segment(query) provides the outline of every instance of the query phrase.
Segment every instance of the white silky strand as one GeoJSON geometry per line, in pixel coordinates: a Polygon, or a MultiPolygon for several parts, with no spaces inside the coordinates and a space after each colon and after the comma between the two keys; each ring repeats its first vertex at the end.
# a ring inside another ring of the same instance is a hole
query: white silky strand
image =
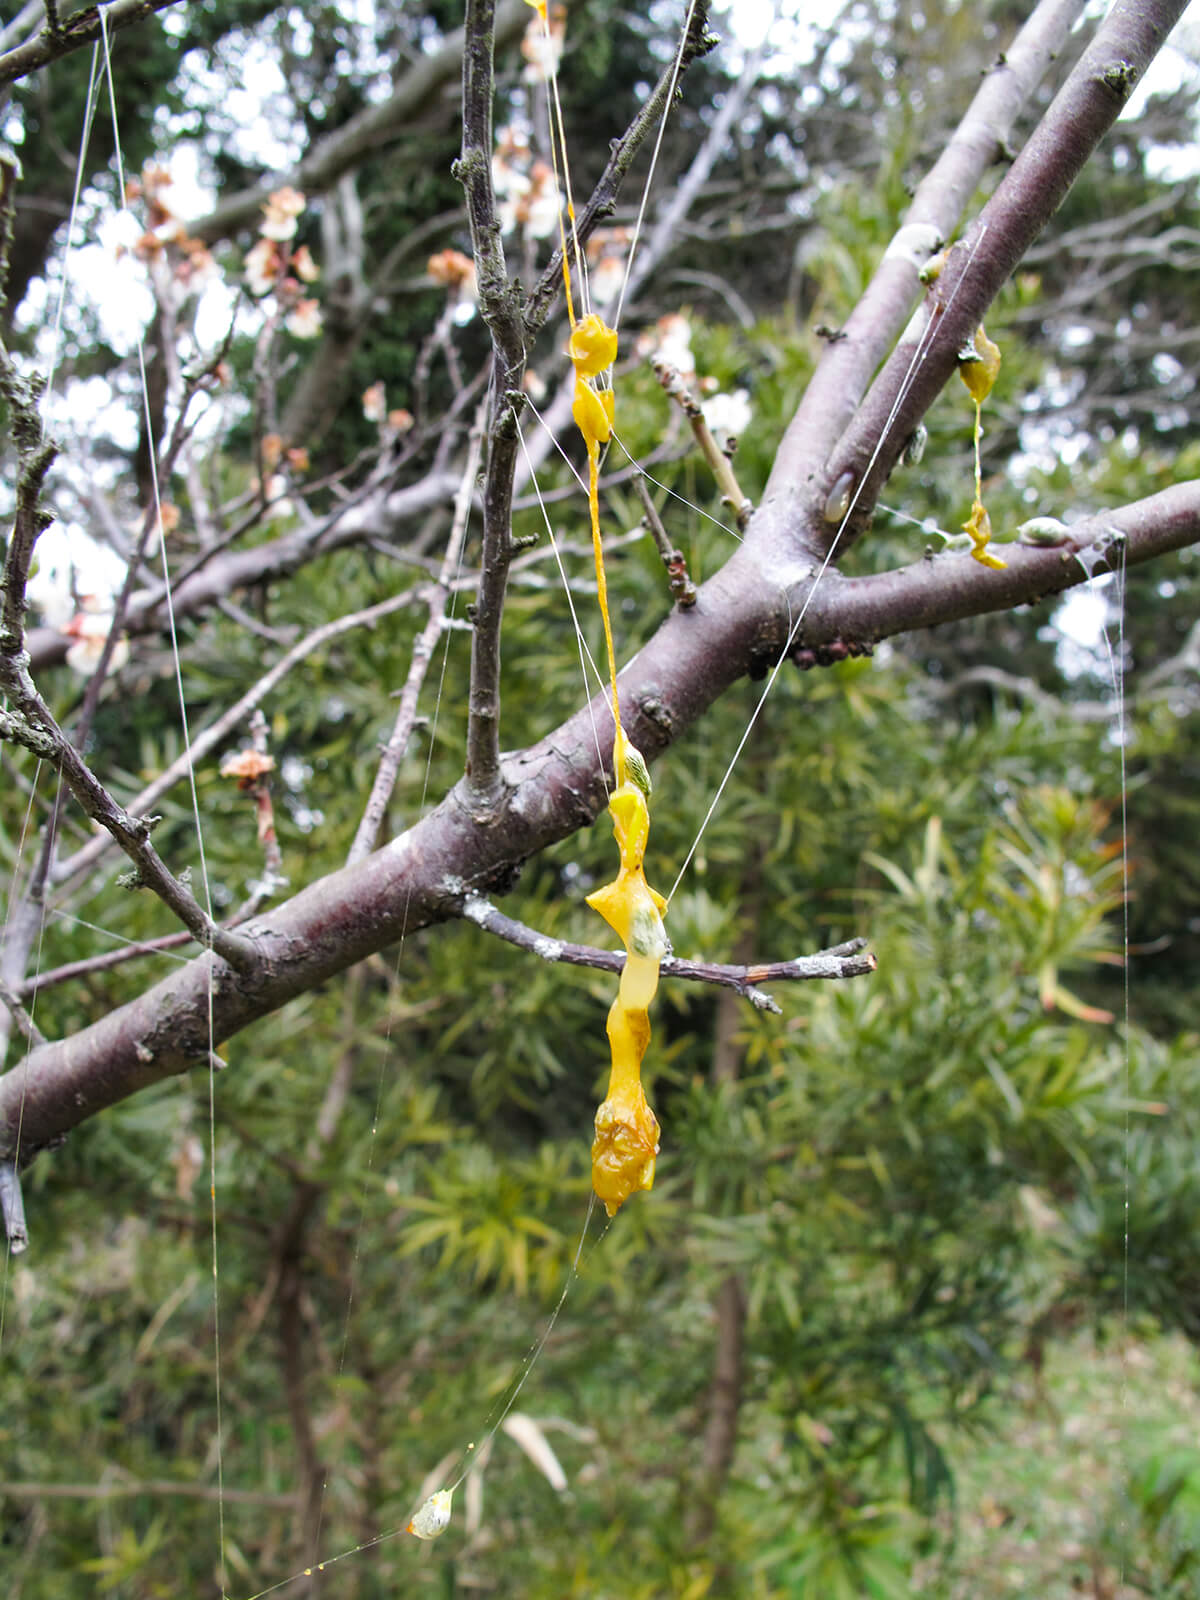
{"type": "Polygon", "coordinates": [[[627,256],[624,276],[613,319],[613,328],[619,328],[621,315],[635,255],[644,222],[650,192],[670,111],[682,69],[683,56],[696,8],[696,0],[690,0],[675,59],[667,95],[659,122],[656,138],[627,256]]]}
{"type": "MultiPolygon", "coordinates": [[[[190,758],[191,744],[158,476],[157,447],[149,398],[144,342],[140,326],[135,333],[153,501],[157,525],[166,611],[195,828],[205,908],[210,924],[214,918],[194,765],[190,758]]],[[[215,1083],[217,1066],[213,999],[213,954],[207,951],[207,1014],[209,1057],[209,1136],[210,1216],[214,1330],[214,1407],[216,1415],[216,1451],[219,1560],[224,1573],[226,1553],[222,1399],[218,1227],[216,1188],[215,1083]]],[[[98,11],[112,125],[120,207],[125,209],[126,184],[105,5],[99,5],[98,11]]]]}

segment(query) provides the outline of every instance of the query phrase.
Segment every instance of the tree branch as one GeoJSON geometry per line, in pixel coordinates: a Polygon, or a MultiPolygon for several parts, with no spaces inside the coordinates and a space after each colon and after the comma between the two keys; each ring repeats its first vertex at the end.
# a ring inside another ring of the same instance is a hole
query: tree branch
{"type": "Polygon", "coordinates": [[[1087,581],[1095,571],[1103,573],[1142,563],[1200,541],[1200,480],[1193,480],[1118,509],[1099,512],[1071,526],[1066,544],[1048,548],[994,542],[991,548],[1002,550],[1007,566],[1002,572],[986,568],[964,553],[944,553],[882,574],[848,579],[828,571],[813,595],[796,642],[797,649],[841,640],[869,644],[897,634],[1034,603],[1087,581]]]}
{"type": "MultiPolygon", "coordinates": [[[[944,269],[818,476],[822,496],[845,474],[854,485],[856,508],[838,542],[843,549],[864,530],[877,496],[916,425],[956,369],[959,351],[970,341],[996,295],[1059,206],[1098,143],[1117,118],[1132,91],[1182,11],[1187,0],[1118,0],[981,214],[948,256],[944,269]],[[914,356],[923,341],[923,354],[914,367],[914,356]]],[[[814,494],[804,494],[805,540],[827,547],[836,530],[822,521],[814,494]]],[[[778,459],[771,482],[781,469],[778,459]]]]}
{"type": "MultiPolygon", "coordinates": [[[[661,963],[661,976],[715,985],[733,990],[757,1009],[779,1013],[781,1007],[757,985],[765,983],[854,978],[877,970],[877,958],[865,949],[866,939],[855,939],[825,951],[780,962],[731,965],[693,961],[667,955],[661,963]]],[[[472,894],[465,898],[460,913],[491,934],[546,961],[565,963],[619,974],[625,964],[626,954],[552,939],[502,913],[483,897],[472,894]]]]}
{"type": "MultiPolygon", "coordinates": [[[[569,247],[573,255],[575,241],[584,246],[599,221],[612,213],[622,184],[642,143],[669,108],[667,102],[673,82],[677,89],[690,65],[714,48],[718,40],[708,30],[709,6],[706,0],[698,0],[676,72],[674,58],[664,69],[652,92],[626,130],[612,145],[610,158],[589,199],[577,219],[569,247]]],[[[524,314],[526,332],[531,337],[542,327],[563,284],[562,249],[556,250],[527,299],[524,314]]],[[[640,269],[639,280],[649,271],[655,257],[647,251],[650,258],[640,269]]],[[[718,152],[710,155],[705,177],[718,152]]]]}
{"type": "MultiPolygon", "coordinates": [[[[70,15],[57,30],[45,29],[34,38],[0,55],[0,86],[13,82],[95,41],[101,35],[100,6],[91,4],[70,15]]],[[[174,4],[180,0],[111,0],[105,7],[105,25],[109,35],[140,22],[174,4]]]]}
{"type": "Polygon", "coordinates": [[[1006,146],[1014,124],[1069,35],[1072,24],[1084,8],[1081,0],[1043,0],[986,78],[940,157],[920,184],[902,223],[839,338],[826,346],[818,368],[781,443],[763,499],[765,505],[803,485],[812,548],[821,550],[833,531],[823,526],[820,509],[843,467],[828,467],[830,454],[849,426],[875,371],[910,314],[920,288],[919,273],[950,236],[975,188],[1006,146]]]}
{"type": "MultiPolygon", "coordinates": [[[[440,50],[418,59],[397,81],[388,100],[367,107],[337,130],[318,142],[289,174],[276,173],[264,183],[225,198],[209,215],[188,225],[189,236],[211,243],[259,222],[261,208],[285,176],[309,196],[327,191],[343,176],[386,143],[401,138],[417,117],[457,76],[464,49],[465,29],[448,34],[440,50]]],[[[531,14],[523,0],[502,0],[495,17],[495,39],[499,46],[506,46],[520,36],[531,14]]]]}
{"type": "MultiPolygon", "coordinates": [[[[501,889],[525,859],[593,820],[606,802],[602,765],[610,754],[602,723],[603,695],[533,746],[504,759],[502,803],[487,824],[479,825],[464,781],[427,816],[370,857],[315,882],[288,901],[244,925],[261,957],[252,971],[236,976],[219,957],[203,955],[72,1037],[40,1047],[0,1080],[0,1155],[13,1153],[19,1128],[26,1155],[99,1111],[153,1083],[209,1060],[210,1004],[214,1044],[398,938],[457,914],[466,895],[501,889]]],[[[1191,482],[1079,524],[1067,548],[1004,547],[1011,564],[1002,573],[985,569],[965,555],[940,557],[880,577],[845,579],[828,572],[811,603],[805,638],[873,638],[1021,604],[1085,581],[1090,571],[1119,563],[1111,530],[1124,534],[1124,563],[1130,566],[1200,540],[1200,482],[1191,482]]],[[[744,544],[699,592],[695,607],[673,611],[621,675],[623,718],[636,746],[652,761],[746,671],[777,658],[814,575],[781,557],[771,538],[756,534],[757,517],[744,544]]]]}
{"type": "MultiPolygon", "coordinates": [[[[422,591],[414,587],[362,611],[353,613],[317,628],[303,638],[213,723],[196,735],[187,751],[179,756],[129,803],[128,809],[136,813],[145,811],[176,783],[182,780],[207,753],[228,737],[298,663],[339,636],[358,627],[371,627],[385,618],[416,603],[422,591]]],[[[57,887],[69,882],[91,867],[110,847],[111,842],[106,836],[92,839],[56,868],[51,878],[57,887]]]]}
{"type": "Polygon", "coordinates": [[[493,356],[488,398],[489,442],[483,497],[481,573],[475,606],[469,690],[466,774],[473,804],[481,817],[493,810],[501,795],[499,746],[501,627],[509,564],[512,556],[511,525],[513,484],[519,441],[517,425],[525,366],[525,339],[518,285],[509,280],[492,182],[492,133],[494,22],[494,0],[468,0],[463,68],[463,149],[455,170],[464,187],[477,275],[480,313],[490,330],[493,356]]]}
{"type": "Polygon", "coordinates": [[[0,687],[16,706],[13,711],[0,713],[0,737],[22,745],[57,769],[85,813],[106,830],[135,865],[136,877],[129,887],[147,887],[157,894],[201,946],[218,951],[235,970],[244,970],[255,961],[254,948],[239,936],[220,927],[205,912],[184,882],[170,872],[148,838],[155,819],[133,816],[120,807],[70,743],[34,687],[25,668],[0,651],[0,687]]]}
{"type": "MultiPolygon", "coordinates": [[[[456,474],[440,472],[398,489],[380,488],[310,530],[302,529],[253,548],[221,555],[172,589],[175,620],[204,611],[238,589],[260,586],[290,575],[310,561],[378,535],[386,536],[407,520],[452,499],[459,483],[456,474]]],[[[146,596],[136,596],[130,605],[124,631],[133,637],[164,629],[164,592],[159,589],[146,596]]],[[[31,631],[26,644],[34,671],[64,660],[71,641],[54,630],[44,628],[31,631]]]]}
{"type": "Polygon", "coordinates": [[[376,847],[383,819],[415,722],[419,697],[436,643],[445,629],[445,610],[453,579],[461,559],[480,462],[486,403],[479,409],[469,437],[467,458],[456,499],[452,524],[440,570],[435,582],[425,593],[429,619],[413,647],[410,667],[401,695],[395,723],[378,768],[366,807],[347,858],[348,864],[361,859],[376,847]]]}

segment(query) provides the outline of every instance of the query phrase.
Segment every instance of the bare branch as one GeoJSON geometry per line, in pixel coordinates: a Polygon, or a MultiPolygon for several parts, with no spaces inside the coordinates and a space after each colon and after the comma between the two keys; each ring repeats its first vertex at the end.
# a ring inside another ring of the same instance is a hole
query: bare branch
{"type": "MultiPolygon", "coordinates": [[[[433,474],[401,489],[376,488],[310,530],[301,529],[251,549],[226,552],[181,583],[172,586],[175,620],[201,612],[239,589],[259,586],[292,574],[308,562],[333,551],[392,533],[410,518],[451,500],[458,486],[457,474],[433,474]]],[[[126,620],[126,631],[131,637],[165,629],[164,591],[160,588],[145,596],[134,596],[126,620]]],[[[56,631],[44,628],[31,631],[26,644],[34,671],[64,660],[70,641],[56,631]]]]}
{"type": "Polygon", "coordinates": [[[172,951],[194,942],[191,935],[185,932],[178,932],[153,940],[132,943],[96,956],[82,959],[27,977],[20,986],[20,994],[30,996],[47,988],[120,965],[143,956],[172,951]]]}
{"type": "Polygon", "coordinates": [[[463,150],[455,170],[464,187],[477,275],[480,311],[491,332],[493,357],[488,403],[491,422],[483,500],[481,573],[475,607],[469,697],[466,773],[473,804],[480,813],[495,806],[501,794],[499,747],[501,621],[512,549],[511,528],[513,483],[518,450],[517,416],[523,403],[522,384],[525,366],[525,339],[518,285],[509,280],[496,208],[492,177],[492,127],[494,23],[494,0],[468,0],[463,68],[463,150]]]}
{"type": "MultiPolygon", "coordinates": [[[[470,891],[482,896],[509,881],[520,862],[594,819],[607,801],[595,747],[604,702],[601,696],[530,748],[505,758],[500,810],[481,825],[464,781],[421,821],[369,857],[312,884],[284,904],[246,924],[261,960],[237,979],[221,960],[207,953],[69,1039],[34,1049],[21,1069],[0,1077],[0,1153],[12,1153],[20,1125],[28,1152],[139,1089],[209,1059],[210,1032],[217,1043],[407,933],[455,916],[470,891]]],[[[1191,482],[1079,524],[1066,548],[1004,547],[1011,564],[1002,573],[985,569],[965,555],[942,557],[878,577],[846,579],[828,573],[816,592],[805,625],[806,639],[873,638],[1017,605],[1086,581],[1091,571],[1138,563],[1200,540],[1200,482],[1191,482]]],[[[779,556],[755,519],[746,542],[700,591],[695,608],[673,611],[621,676],[623,722],[646,759],[653,759],[754,665],[776,658],[813,578],[779,556]]],[[[600,731],[601,762],[609,754],[600,731]]]]}
{"type": "Polygon", "coordinates": [[[1102,511],[1071,526],[1066,544],[1043,549],[1016,543],[993,544],[1008,564],[1002,572],[985,568],[967,554],[945,553],[881,574],[854,579],[828,572],[812,596],[795,648],[801,649],[837,639],[869,644],[903,632],[1034,603],[1087,581],[1096,572],[1105,573],[1144,562],[1200,541],[1200,480],[1192,480],[1116,510],[1102,511]]]}
{"type": "MultiPolygon", "coordinates": [[[[990,72],[939,159],[917,189],[904,220],[838,340],[827,345],[819,367],[783,439],[763,498],[766,503],[792,485],[812,483],[811,509],[821,506],[840,471],[827,468],[831,451],[844,434],[879,363],[908,318],[920,287],[918,274],[951,235],[974,189],[1004,148],[1016,120],[1069,35],[1070,28],[1083,9],[1082,0],[1043,0],[990,72]]],[[[813,518],[812,537],[819,544],[819,516],[813,518]]]]}
{"type": "MultiPolygon", "coordinates": [[[[759,1009],[779,1013],[780,1007],[759,985],[767,983],[855,978],[877,970],[877,958],[866,950],[866,939],[854,939],[831,949],[779,962],[730,965],[692,961],[667,955],[661,963],[661,976],[727,987],[759,1009]]],[[[472,894],[464,900],[460,913],[489,933],[548,962],[558,962],[616,973],[622,971],[627,956],[623,953],[552,939],[498,911],[488,900],[472,894]]]]}
{"type": "MultiPolygon", "coordinates": [[[[45,29],[34,38],[0,55],[0,86],[13,82],[95,41],[101,36],[100,5],[89,5],[70,15],[57,31],[45,29]]],[[[113,0],[104,6],[106,28],[109,35],[136,24],[178,2],[178,0],[113,0]]]]}
{"type": "MultiPolygon", "coordinates": [[[[673,59],[660,75],[658,83],[623,135],[613,143],[611,156],[589,200],[577,219],[569,249],[585,244],[601,219],[611,214],[623,181],[641,145],[668,109],[667,103],[673,82],[677,87],[689,66],[710,51],[718,41],[708,30],[709,6],[706,0],[700,0],[692,14],[691,24],[682,49],[678,74],[673,59]]],[[[542,327],[561,288],[563,279],[561,248],[554,253],[527,300],[524,315],[526,329],[530,337],[542,327]]],[[[637,275],[640,282],[657,259],[656,252],[647,246],[637,275]]],[[[711,151],[703,178],[720,152],[711,151]]],[[[710,140],[705,143],[701,155],[708,151],[710,140]]]]}
{"type": "MultiPolygon", "coordinates": [[[[1183,0],[1117,0],[1093,40],[980,215],[948,257],[946,266],[823,467],[812,466],[820,492],[804,494],[805,539],[818,549],[827,547],[836,530],[822,521],[819,507],[831,487],[845,474],[854,482],[857,509],[839,539],[843,548],[864,529],[875,499],[915,426],[956,368],[959,351],[969,342],[995,296],[1060,204],[1103,135],[1111,126],[1184,7],[1183,0]]],[[[785,441],[768,486],[780,490],[786,462],[794,472],[797,458],[785,441]]]]}
{"type": "MultiPolygon", "coordinates": [[[[135,813],[144,812],[241,724],[247,714],[260,704],[294,667],[310,655],[344,633],[360,627],[371,627],[388,616],[415,603],[420,597],[421,590],[412,588],[362,611],[353,613],[317,628],[303,638],[211,725],[196,735],[188,751],[182,754],[130,802],[129,809],[135,813]]],[[[108,849],[111,841],[105,837],[96,837],[55,869],[53,880],[56,885],[65,884],[89,869],[108,849]]]]}
{"type": "Polygon", "coordinates": [[[479,408],[469,439],[467,459],[455,505],[452,525],[439,575],[425,595],[430,618],[414,646],[409,672],[401,694],[396,720],[379,765],[368,802],[347,859],[349,865],[375,849],[383,819],[415,722],[419,696],[435,646],[444,631],[445,610],[452,582],[460,562],[480,463],[486,404],[479,408]]]}
{"type": "Polygon", "coordinates": [[[745,496],[738,483],[730,456],[723,451],[710,430],[701,405],[678,370],[660,358],[654,357],[651,363],[656,376],[669,397],[677,403],[686,416],[694,437],[721,493],[722,502],[734,515],[739,532],[744,531],[753,510],[752,502],[745,496]]]}
{"type": "MultiPolygon", "coordinates": [[[[264,183],[224,199],[208,216],[188,226],[189,235],[210,242],[257,223],[263,205],[285,176],[309,196],[330,190],[340,177],[389,142],[401,138],[414,119],[455,80],[463,54],[465,29],[449,34],[438,52],[422,56],[398,79],[388,100],[367,107],[327,137],[316,144],[290,174],[276,174],[264,183]]],[[[530,15],[524,0],[502,0],[495,17],[495,43],[505,46],[519,37],[530,15]]]]}

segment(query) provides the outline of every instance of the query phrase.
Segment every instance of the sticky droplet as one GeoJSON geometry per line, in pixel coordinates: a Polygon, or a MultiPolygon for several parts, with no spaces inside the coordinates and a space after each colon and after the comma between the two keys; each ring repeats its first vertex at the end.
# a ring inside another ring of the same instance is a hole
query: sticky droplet
{"type": "Polygon", "coordinates": [[[839,476],[830,490],[823,509],[824,520],[832,524],[840,522],[850,509],[853,486],[855,481],[854,474],[847,470],[839,476]]]}
{"type": "Polygon", "coordinates": [[[416,1512],[408,1525],[407,1531],[423,1541],[437,1538],[450,1523],[452,1511],[452,1491],[440,1490],[430,1496],[416,1512]]]}

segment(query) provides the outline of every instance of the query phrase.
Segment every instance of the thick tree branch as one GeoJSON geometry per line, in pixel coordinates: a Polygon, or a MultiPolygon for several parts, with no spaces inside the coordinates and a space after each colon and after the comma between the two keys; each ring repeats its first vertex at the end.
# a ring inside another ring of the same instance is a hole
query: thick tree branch
{"type": "Polygon", "coordinates": [[[795,644],[797,649],[841,641],[868,644],[917,629],[1034,603],[1087,581],[1093,573],[1116,571],[1200,542],[1200,480],[1192,480],[1122,508],[1100,512],[1071,526],[1067,544],[1046,549],[1007,543],[991,546],[1002,551],[1007,565],[1001,572],[986,568],[964,553],[943,553],[882,574],[852,579],[828,572],[813,595],[795,644]]]}
{"type": "MultiPolygon", "coordinates": [[[[244,925],[261,957],[252,971],[236,976],[222,960],[207,953],[69,1039],[42,1046],[0,1079],[0,1154],[12,1152],[21,1126],[26,1154],[145,1086],[209,1061],[209,1006],[216,1043],[401,936],[456,915],[466,895],[502,889],[523,860],[592,821],[606,802],[604,775],[612,738],[603,735],[603,695],[535,745],[503,761],[504,796],[493,822],[478,824],[464,783],[416,825],[370,857],[314,883],[286,903],[244,925]]],[[[984,569],[965,555],[942,557],[875,578],[843,579],[829,572],[818,586],[805,622],[805,639],[872,638],[1021,604],[1086,581],[1090,570],[1123,560],[1130,566],[1200,540],[1200,482],[1191,482],[1079,524],[1067,548],[1005,547],[1011,563],[1003,573],[984,569]],[[1113,548],[1112,529],[1124,535],[1124,557],[1113,548]]],[[[674,611],[621,675],[622,721],[638,748],[652,760],[748,670],[776,658],[813,580],[813,570],[779,554],[771,523],[759,514],[731,561],[700,589],[695,607],[674,611]]]]}
{"type": "Polygon", "coordinates": [[[1082,0],[1043,0],[986,78],[939,159],[917,189],[904,220],[838,340],[830,343],[779,448],[763,502],[801,490],[808,503],[815,549],[829,532],[820,527],[819,509],[842,469],[826,468],[830,453],[849,425],[873,375],[910,314],[920,288],[919,273],[951,235],[969,199],[989,167],[1003,154],[1015,122],[1064,44],[1083,7],[1082,0]]]}
{"type": "MultiPolygon", "coordinates": [[[[960,243],[949,254],[946,266],[831,455],[819,478],[822,495],[846,473],[853,484],[856,509],[840,538],[841,549],[864,529],[877,496],[915,426],[957,367],[959,353],[970,341],[996,295],[1059,206],[1103,135],[1107,132],[1182,11],[1187,0],[1118,0],[1011,168],[960,243]]],[[[804,495],[805,537],[818,548],[826,547],[836,530],[822,524],[815,496],[804,495]]]]}

